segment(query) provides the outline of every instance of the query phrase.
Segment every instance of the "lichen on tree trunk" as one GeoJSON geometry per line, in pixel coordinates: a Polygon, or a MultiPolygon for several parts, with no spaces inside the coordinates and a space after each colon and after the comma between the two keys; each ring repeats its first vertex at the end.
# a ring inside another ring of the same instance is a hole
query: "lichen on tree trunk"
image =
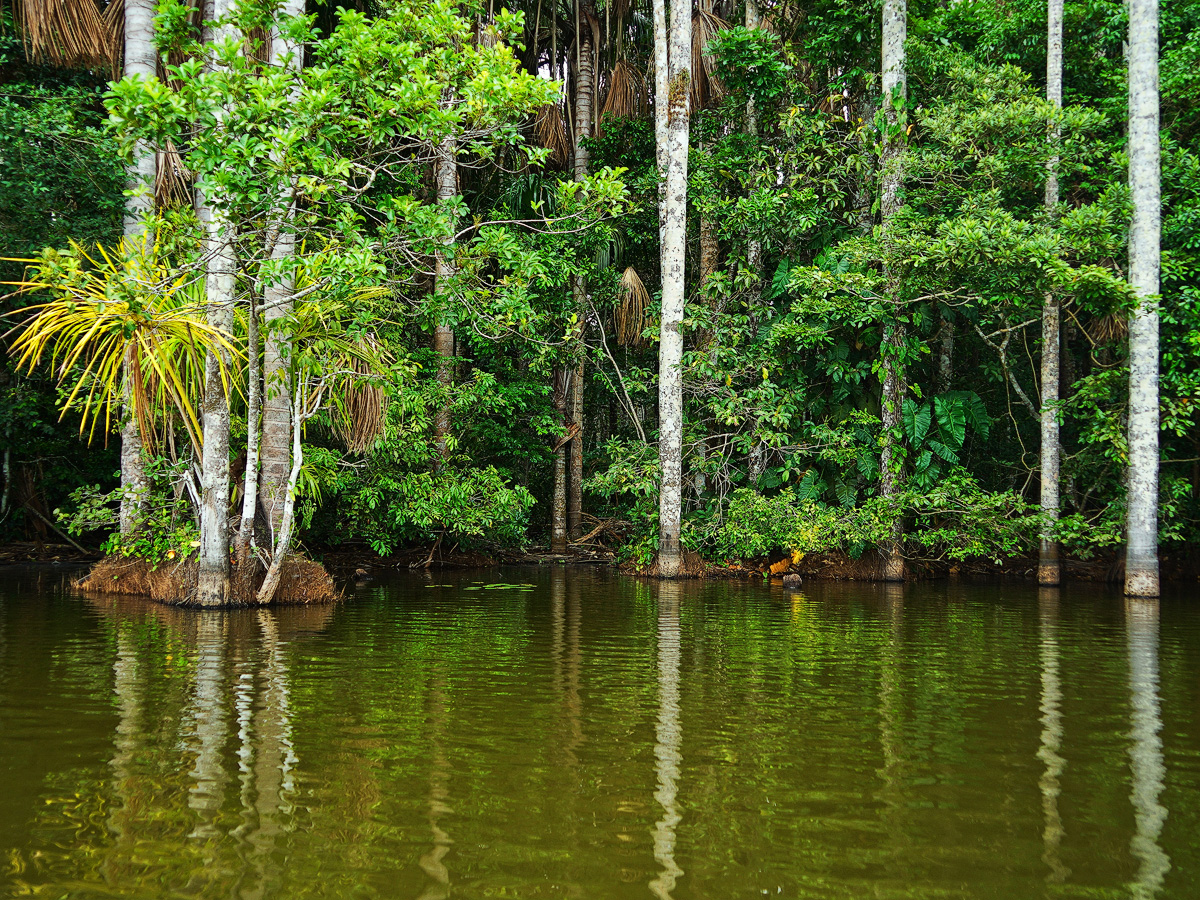
{"type": "MultiPolygon", "coordinates": [[[[682,508],[682,438],[683,416],[682,361],[685,290],[687,180],[690,120],[688,91],[691,57],[691,12],[689,4],[675,0],[672,4],[669,39],[669,71],[666,133],[665,174],[665,196],[662,208],[662,248],[661,269],[662,295],[659,361],[659,456],[661,471],[659,514],[658,574],[670,578],[679,576],[682,558],[680,541],[682,508]]],[[[661,55],[658,47],[667,45],[668,34],[655,27],[656,58],[661,55]]]]}
{"type": "MultiPolygon", "coordinates": [[[[1040,410],[1040,501],[1043,523],[1040,539],[1038,576],[1039,584],[1046,586],[1059,585],[1061,578],[1061,564],[1058,544],[1054,533],[1060,510],[1060,460],[1061,456],[1058,411],[1060,368],[1060,299],[1052,292],[1047,292],[1044,299],[1042,326],[1041,395],[1040,410]]],[[[1047,100],[1058,110],[1062,104],[1063,0],[1049,0],[1047,35],[1047,100]]],[[[1044,202],[1048,214],[1053,216],[1058,203],[1058,147],[1060,128],[1056,119],[1050,130],[1052,150],[1048,163],[1044,202]]]]}
{"type": "Polygon", "coordinates": [[[1159,595],[1159,570],[1157,554],[1157,520],[1159,448],[1159,332],[1158,301],[1160,269],[1161,199],[1158,75],[1158,0],[1129,0],[1129,179],[1133,213],[1129,239],[1129,283],[1139,299],[1129,321],[1130,388],[1129,393],[1129,453],[1125,593],[1130,596],[1150,597],[1159,595]]]}
{"type": "MultiPolygon", "coordinates": [[[[121,535],[130,534],[140,521],[148,487],[140,429],[127,391],[121,434],[120,470],[121,474],[121,495],[119,524],[121,535]]],[[[133,161],[126,171],[130,192],[125,201],[123,229],[126,240],[132,247],[153,241],[153,236],[147,233],[147,218],[154,213],[154,191],[157,163],[155,150],[143,140],[134,145],[133,161]]],[[[154,42],[154,24],[155,6],[153,0],[124,0],[124,75],[151,78],[156,74],[157,52],[154,42]]],[[[131,378],[126,364],[126,379],[131,378]]]]}

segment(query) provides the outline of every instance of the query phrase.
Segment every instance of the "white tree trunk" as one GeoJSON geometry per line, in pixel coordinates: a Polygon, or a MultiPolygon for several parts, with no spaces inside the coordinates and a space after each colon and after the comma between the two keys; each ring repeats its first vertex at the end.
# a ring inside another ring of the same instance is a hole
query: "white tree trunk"
{"type": "Polygon", "coordinates": [[[283,566],[290,551],[294,532],[296,488],[303,461],[301,437],[302,431],[304,398],[297,392],[292,399],[291,433],[293,441],[291,451],[292,463],[287,480],[280,524],[270,564],[256,598],[257,604],[266,605],[272,601],[278,586],[283,566]]]}
{"type": "Polygon", "coordinates": [[[237,535],[234,555],[238,570],[238,593],[248,592],[256,566],[250,552],[254,533],[258,495],[258,472],[260,459],[262,430],[262,381],[259,326],[259,312],[255,307],[256,299],[252,294],[248,301],[247,328],[247,437],[241,520],[237,535]]]}
{"type": "MultiPolygon", "coordinates": [[[[290,464],[291,437],[289,356],[290,350],[282,320],[291,314],[295,278],[288,272],[264,287],[263,407],[262,412],[261,466],[258,483],[259,502],[266,512],[274,540],[280,528],[290,464]]],[[[292,225],[291,197],[283,199],[282,222],[270,251],[272,266],[285,269],[295,250],[295,235],[292,225]]],[[[285,40],[277,27],[272,31],[270,45],[270,62],[272,66],[298,71],[303,65],[304,47],[285,40]]],[[[279,15],[297,17],[305,14],[304,0],[281,0],[279,15]]]]}
{"type": "MultiPolygon", "coordinates": [[[[124,0],[124,62],[123,73],[125,77],[137,76],[144,80],[154,78],[157,70],[157,51],[154,44],[155,0],[124,0]]],[[[156,152],[146,141],[138,141],[134,149],[134,158],[127,174],[128,186],[131,192],[125,201],[124,234],[127,239],[141,239],[146,233],[146,217],[152,214],[154,209],[154,190],[156,171],[156,152]]]]}
{"type": "MultiPolygon", "coordinates": [[[[1059,299],[1051,292],[1045,294],[1042,324],[1041,400],[1040,415],[1041,419],[1040,502],[1044,523],[1040,541],[1038,577],[1039,583],[1046,586],[1059,585],[1061,578],[1061,564],[1058,544],[1054,536],[1054,528],[1060,514],[1060,463],[1061,453],[1057,405],[1059,397],[1061,339],[1059,299]]],[[[1063,0],[1048,0],[1047,62],[1047,99],[1058,110],[1062,104],[1063,0]]],[[[1056,120],[1050,135],[1054,151],[1049,161],[1044,201],[1049,214],[1053,215],[1058,202],[1058,150],[1060,128],[1056,120]]]]}
{"type": "MultiPolygon", "coordinates": [[[[882,79],[883,101],[888,130],[884,137],[881,165],[881,224],[888,295],[898,310],[898,284],[890,264],[892,253],[891,233],[895,217],[900,207],[900,190],[903,179],[905,132],[899,125],[899,114],[894,101],[906,97],[905,47],[907,16],[906,0],[885,0],[883,7],[882,36],[882,79]]],[[[902,485],[901,460],[898,453],[897,436],[900,426],[904,391],[903,376],[898,356],[905,339],[904,325],[897,320],[885,326],[882,352],[885,372],[882,397],[883,444],[881,458],[881,495],[890,498],[899,495],[902,485]]],[[[905,565],[902,550],[904,531],[903,517],[897,515],[894,521],[891,540],[884,571],[885,580],[896,581],[905,578],[905,565]]]]}
{"type": "MultiPolygon", "coordinates": [[[[688,0],[673,0],[671,11],[667,103],[666,193],[662,215],[663,242],[661,264],[662,298],[659,363],[659,408],[661,485],[660,496],[659,575],[669,578],[678,577],[682,556],[680,541],[681,519],[683,395],[682,388],[682,364],[685,287],[687,183],[690,117],[689,109],[692,15],[688,0]]],[[[656,59],[660,54],[658,45],[667,39],[656,30],[656,59]]]]}
{"type": "MultiPolygon", "coordinates": [[[[138,524],[145,501],[148,484],[142,452],[143,448],[140,432],[127,394],[121,436],[121,477],[120,532],[125,535],[130,534],[138,524]]],[[[146,218],[153,213],[156,169],[155,150],[142,140],[135,145],[133,162],[126,175],[130,194],[125,200],[124,235],[127,241],[136,244],[146,239],[146,218]]],[[[152,0],[124,0],[124,75],[149,79],[156,75],[157,53],[154,43],[154,23],[155,4],[152,0]]]]}
{"type": "Polygon", "coordinates": [[[1159,447],[1159,326],[1158,307],[1161,223],[1158,61],[1158,0],[1129,0],[1129,178],[1133,213],[1129,242],[1129,281],[1140,301],[1129,322],[1130,391],[1129,412],[1129,460],[1125,592],[1131,596],[1150,597],[1159,595],[1159,573],[1157,553],[1157,518],[1159,447]]]}
{"type": "Polygon", "coordinates": [[[664,207],[666,192],[666,184],[668,132],[668,85],[670,73],[669,60],[669,35],[666,16],[666,0],[652,0],[654,44],[654,117],[656,162],[658,177],[660,259],[661,255],[665,217],[664,207]]]}
{"type": "MultiPolygon", "coordinates": [[[[434,329],[433,347],[438,357],[437,380],[446,397],[435,414],[434,427],[437,456],[434,466],[440,469],[448,458],[448,440],[451,424],[449,392],[452,385],[455,354],[455,336],[452,328],[440,322],[434,329]]],[[[447,136],[439,147],[435,167],[436,195],[439,203],[451,200],[458,194],[457,145],[454,136],[447,136]]],[[[435,291],[439,296],[449,290],[448,283],[456,274],[453,239],[447,238],[435,261],[435,291]]]]}
{"type": "MultiPolygon", "coordinates": [[[[196,602],[202,606],[219,606],[229,603],[230,547],[229,519],[230,471],[229,459],[230,417],[227,395],[221,374],[222,364],[229,366],[229,358],[221,359],[210,353],[206,361],[204,395],[202,401],[203,448],[201,470],[200,540],[196,602]]],[[[206,297],[208,324],[227,334],[232,331],[236,278],[236,262],[234,256],[233,229],[219,196],[208,194],[203,184],[196,187],[196,211],[205,233],[206,297]]],[[[231,10],[230,0],[215,0],[214,18],[225,17],[231,10]]],[[[210,37],[214,40],[222,39],[227,26],[218,26],[210,37]]],[[[216,128],[222,128],[222,116],[218,114],[216,128]]]]}

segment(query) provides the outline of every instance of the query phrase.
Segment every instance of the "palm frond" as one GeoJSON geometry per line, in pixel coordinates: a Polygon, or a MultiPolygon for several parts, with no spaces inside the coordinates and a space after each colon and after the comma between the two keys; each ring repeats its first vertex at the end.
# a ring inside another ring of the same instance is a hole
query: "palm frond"
{"type": "Polygon", "coordinates": [[[692,28],[691,78],[691,102],[693,110],[697,110],[718,99],[725,94],[724,88],[714,74],[716,61],[714,57],[707,52],[708,45],[719,31],[729,28],[729,23],[712,13],[702,10],[693,15],[692,28]]]}
{"type": "MultiPolygon", "coordinates": [[[[121,46],[112,20],[117,17],[118,11],[101,13],[93,0],[22,0],[15,9],[17,27],[20,31],[26,54],[31,61],[65,67],[116,69],[121,53],[121,46]]],[[[111,5],[120,7],[123,14],[123,5],[115,0],[111,5]]]]}
{"type": "Polygon", "coordinates": [[[544,106],[539,110],[534,126],[535,139],[539,146],[549,149],[551,153],[550,162],[551,166],[558,168],[566,167],[572,158],[570,137],[561,108],[556,102],[544,106]]]}
{"type": "Polygon", "coordinates": [[[606,116],[627,117],[637,117],[643,114],[647,106],[645,82],[637,68],[626,59],[619,59],[607,79],[608,87],[601,113],[601,123],[606,116]]]}
{"type": "Polygon", "coordinates": [[[157,204],[161,207],[175,206],[186,207],[192,203],[192,173],[188,170],[178,149],[173,142],[168,141],[166,146],[157,151],[154,192],[157,204]]]}
{"type": "Polygon", "coordinates": [[[635,347],[644,345],[643,332],[648,325],[647,312],[651,299],[649,293],[634,268],[630,266],[625,269],[618,288],[618,302],[614,314],[614,318],[618,343],[628,347],[635,347]]]}
{"type": "MultiPolygon", "coordinates": [[[[386,419],[388,396],[383,386],[364,377],[351,378],[341,397],[341,415],[338,427],[339,435],[351,453],[362,453],[371,448],[383,432],[386,419]]],[[[378,367],[375,363],[384,353],[382,345],[374,334],[366,334],[357,341],[360,353],[348,360],[350,370],[361,377],[377,374],[378,367]]]]}

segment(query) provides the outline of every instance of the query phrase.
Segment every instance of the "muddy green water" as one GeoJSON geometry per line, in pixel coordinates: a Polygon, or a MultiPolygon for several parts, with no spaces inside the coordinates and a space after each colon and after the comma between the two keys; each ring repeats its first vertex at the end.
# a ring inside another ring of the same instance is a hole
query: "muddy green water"
{"type": "Polygon", "coordinates": [[[814,585],[797,594],[759,583],[654,584],[597,572],[529,570],[390,578],[360,589],[353,600],[328,608],[205,613],[71,596],[55,569],[0,572],[0,895],[64,898],[752,898],[1200,898],[1200,602],[1189,596],[1131,605],[1092,587],[1045,594],[1028,587],[814,585]]]}

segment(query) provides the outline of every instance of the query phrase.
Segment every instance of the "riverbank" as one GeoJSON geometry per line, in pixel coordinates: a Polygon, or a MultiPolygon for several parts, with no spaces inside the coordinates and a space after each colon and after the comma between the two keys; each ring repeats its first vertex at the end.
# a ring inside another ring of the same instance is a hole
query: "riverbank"
{"type": "MultiPolygon", "coordinates": [[[[366,547],[332,550],[313,554],[334,584],[342,586],[368,581],[381,571],[420,569],[474,569],[510,565],[547,566],[603,566],[617,568],[625,574],[651,576],[655,573],[621,563],[612,550],[591,546],[584,548],[570,547],[566,553],[556,553],[537,545],[521,550],[512,549],[487,552],[457,548],[435,550],[428,546],[410,548],[382,558],[366,547]]],[[[806,579],[825,581],[882,582],[882,558],[870,551],[856,558],[839,550],[788,557],[781,554],[752,560],[732,561],[703,560],[690,553],[689,577],[707,579],[780,577],[791,573],[806,579]]],[[[1002,581],[1036,581],[1037,557],[1014,557],[999,563],[989,560],[956,561],[911,559],[908,563],[908,581],[960,580],[983,583],[1002,581]]],[[[0,546],[0,565],[45,562],[69,564],[95,564],[103,559],[99,551],[82,553],[70,545],[39,542],[15,542],[0,546]]],[[[1086,559],[1064,558],[1063,582],[1118,584],[1124,580],[1124,554],[1115,550],[1086,559]]],[[[1200,547],[1187,545],[1163,553],[1160,557],[1162,580],[1170,585],[1195,584],[1200,580],[1200,547]]],[[[134,585],[151,577],[143,572],[139,578],[127,578],[118,593],[137,593],[134,585]]],[[[306,583],[304,578],[288,579],[299,585],[306,583]]],[[[311,599],[296,599],[289,602],[315,602],[311,599]]]]}

